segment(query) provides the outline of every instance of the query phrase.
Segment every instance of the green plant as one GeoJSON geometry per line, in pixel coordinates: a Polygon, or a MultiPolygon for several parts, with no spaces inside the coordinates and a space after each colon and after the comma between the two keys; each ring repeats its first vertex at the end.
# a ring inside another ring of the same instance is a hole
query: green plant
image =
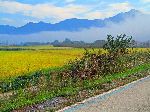
{"type": "Polygon", "coordinates": [[[130,45],[133,45],[132,35],[131,37],[124,35],[126,34],[121,35],[123,34],[119,35],[118,34],[116,38],[111,35],[107,35],[107,41],[105,45],[103,47],[106,51],[107,49],[109,53],[111,53],[115,54],[115,55],[119,53],[120,54],[124,54],[128,52],[128,49],[126,49],[132,46],[130,45]]]}

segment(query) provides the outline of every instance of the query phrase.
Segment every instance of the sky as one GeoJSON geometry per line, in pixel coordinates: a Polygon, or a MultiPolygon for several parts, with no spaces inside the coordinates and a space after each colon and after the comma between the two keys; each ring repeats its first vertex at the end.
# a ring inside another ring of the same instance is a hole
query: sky
{"type": "Polygon", "coordinates": [[[141,11],[144,13],[150,13],[150,0],[0,0],[0,24],[2,25],[21,26],[29,22],[39,22],[41,21],[49,23],[56,23],[70,18],[89,19],[103,19],[117,14],[121,12],[125,12],[130,10],[132,9],[136,9],[141,11]]]}

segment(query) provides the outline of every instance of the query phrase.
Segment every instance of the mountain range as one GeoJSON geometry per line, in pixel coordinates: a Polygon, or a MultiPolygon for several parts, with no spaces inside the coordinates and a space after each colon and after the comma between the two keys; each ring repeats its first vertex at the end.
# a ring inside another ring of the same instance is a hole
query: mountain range
{"type": "Polygon", "coordinates": [[[20,27],[16,27],[7,25],[0,25],[0,34],[18,35],[26,34],[30,34],[37,33],[45,31],[70,31],[68,32],[80,31],[82,29],[88,29],[94,27],[96,27],[101,28],[106,26],[108,22],[118,23],[123,21],[127,18],[132,17],[134,17],[139,14],[143,14],[140,11],[133,9],[129,11],[128,12],[120,13],[112,17],[106,18],[102,20],[102,19],[89,20],[87,19],[76,19],[78,18],[67,19],[58,23],[53,24],[49,23],[42,22],[36,23],[30,22],[25,25],[20,27]]]}

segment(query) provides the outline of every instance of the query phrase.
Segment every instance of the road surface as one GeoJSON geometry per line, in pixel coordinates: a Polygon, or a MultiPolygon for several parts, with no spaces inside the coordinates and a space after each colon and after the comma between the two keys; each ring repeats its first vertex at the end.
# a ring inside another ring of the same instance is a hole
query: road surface
{"type": "Polygon", "coordinates": [[[86,100],[78,104],[74,105],[70,107],[66,107],[65,109],[58,111],[61,112],[150,112],[150,76],[147,77],[129,84],[119,88],[97,96],[86,100]]]}

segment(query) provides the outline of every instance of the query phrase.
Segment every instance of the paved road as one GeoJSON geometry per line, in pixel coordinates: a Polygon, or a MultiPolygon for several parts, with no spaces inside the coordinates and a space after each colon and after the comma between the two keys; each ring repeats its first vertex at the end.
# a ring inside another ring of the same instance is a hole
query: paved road
{"type": "Polygon", "coordinates": [[[91,98],[87,100],[80,104],[75,105],[70,108],[63,110],[63,112],[150,112],[150,76],[148,77],[143,79],[127,85],[118,89],[112,91],[102,95],[97,96],[93,98],[91,98]]]}

